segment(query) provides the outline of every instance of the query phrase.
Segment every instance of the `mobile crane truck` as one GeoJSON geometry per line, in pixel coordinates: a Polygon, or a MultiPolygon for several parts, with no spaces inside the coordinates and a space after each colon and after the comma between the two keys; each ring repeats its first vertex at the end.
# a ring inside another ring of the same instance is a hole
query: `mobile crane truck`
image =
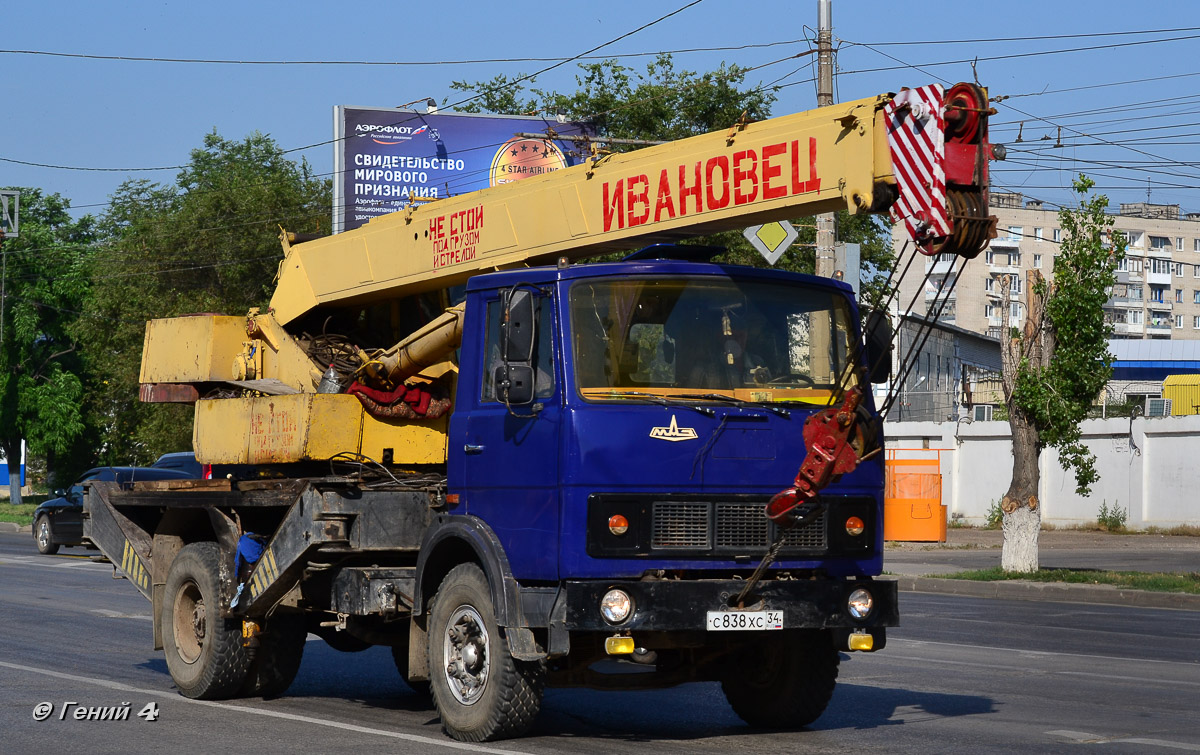
{"type": "Polygon", "coordinates": [[[868,318],[865,339],[851,288],[828,278],[711,263],[709,248],[669,244],[684,237],[829,211],[892,212],[926,253],[978,254],[995,230],[988,208],[988,95],[974,84],[904,90],[621,154],[597,153],[579,166],[409,208],[332,237],[303,241],[285,232],[278,281],[268,309],[243,316],[198,315],[155,320],[147,324],[140,376],[142,401],[194,403],[194,449],[202,463],[252,465],[265,475],[88,488],[84,533],[153,604],[153,639],[182,695],[208,699],[281,694],[295,678],[309,631],[341,650],[388,645],[404,680],[431,695],[446,732],[456,740],[481,741],[521,735],[535,722],[545,684],[627,690],[717,680],[735,712],[752,726],[802,727],[820,716],[834,691],[840,652],[880,650],[898,618],[896,583],[882,580],[883,437],[868,383],[886,380],[891,334],[885,318],[868,318]],[[651,244],[619,262],[576,261],[651,244]]]}

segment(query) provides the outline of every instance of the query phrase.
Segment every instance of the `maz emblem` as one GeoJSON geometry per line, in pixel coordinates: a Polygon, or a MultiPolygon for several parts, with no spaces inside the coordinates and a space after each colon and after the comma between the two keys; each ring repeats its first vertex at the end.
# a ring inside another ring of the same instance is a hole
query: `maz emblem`
{"type": "Polygon", "coordinates": [[[686,427],[682,428],[678,427],[675,415],[672,416],[669,427],[653,427],[648,435],[652,438],[673,442],[697,439],[698,435],[695,429],[686,427]]]}

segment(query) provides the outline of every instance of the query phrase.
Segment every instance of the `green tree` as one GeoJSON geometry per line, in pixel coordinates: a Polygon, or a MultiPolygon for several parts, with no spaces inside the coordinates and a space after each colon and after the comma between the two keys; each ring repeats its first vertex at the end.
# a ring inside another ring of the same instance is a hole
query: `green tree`
{"type": "Polygon", "coordinates": [[[1013,332],[1003,352],[1003,384],[1013,443],[1013,474],[1010,486],[1002,501],[1004,541],[1001,566],[1006,570],[1026,572],[1038,569],[1037,543],[1041,517],[1038,493],[1040,478],[1038,460],[1043,447],[1056,447],[1061,463],[1074,472],[1078,494],[1087,495],[1098,476],[1094,457],[1081,441],[1080,423],[1111,376],[1112,357],[1106,345],[1112,327],[1105,321],[1103,307],[1116,280],[1115,270],[1125,251],[1125,238],[1112,231],[1113,219],[1105,213],[1108,197],[1088,195],[1095,182],[1082,175],[1073,184],[1080,197],[1078,209],[1063,208],[1058,214],[1064,237],[1054,261],[1052,283],[1037,275],[1030,288],[1031,300],[1023,330],[1013,332]]]}
{"type": "MultiPolygon", "coordinates": [[[[515,114],[555,114],[561,111],[568,120],[590,122],[600,138],[668,141],[731,128],[742,119],[754,121],[770,118],[775,96],[773,87],[746,86],[746,71],[735,65],[722,65],[715,71],[703,74],[675,68],[671,55],[661,55],[648,65],[643,73],[611,60],[580,65],[576,92],[565,94],[533,88],[527,91],[514,81],[523,78],[500,75],[487,82],[455,81],[451,88],[477,94],[476,100],[459,107],[464,111],[515,114]]],[[[887,273],[894,263],[889,230],[877,216],[837,213],[837,239],[861,244],[861,300],[874,304],[882,300],[887,273]]],[[[776,267],[797,272],[813,273],[815,266],[815,220],[796,219],[800,238],[776,263],[776,267]]],[[[763,267],[767,263],[738,231],[728,231],[688,241],[725,247],[728,251],[716,261],[763,267]]],[[[636,148],[615,144],[610,147],[617,151],[636,148]]]]}
{"type": "Polygon", "coordinates": [[[271,138],[257,132],[239,141],[229,140],[210,132],[171,186],[130,180],[117,189],[100,224],[105,242],[93,258],[93,283],[79,334],[85,344],[89,370],[105,378],[95,387],[95,423],[101,428],[106,451],[119,463],[150,463],[159,453],[191,448],[191,407],[183,405],[148,406],[138,403],[140,358],[146,320],[200,312],[239,313],[268,302],[282,252],[278,238],[281,227],[298,232],[329,232],[330,181],[316,178],[307,162],[290,160],[271,138]]]}
{"type": "Polygon", "coordinates": [[[87,290],[87,261],[95,234],[95,219],[88,215],[74,221],[68,212],[69,201],[57,194],[45,195],[37,188],[20,188],[20,237],[3,241],[4,296],[0,314],[4,334],[0,346],[0,449],[10,461],[9,484],[13,503],[20,503],[19,464],[23,439],[29,455],[45,459],[53,477],[62,480],[87,467],[93,457],[81,448],[87,432],[84,417],[84,380],[78,343],[71,332],[87,290]]]}

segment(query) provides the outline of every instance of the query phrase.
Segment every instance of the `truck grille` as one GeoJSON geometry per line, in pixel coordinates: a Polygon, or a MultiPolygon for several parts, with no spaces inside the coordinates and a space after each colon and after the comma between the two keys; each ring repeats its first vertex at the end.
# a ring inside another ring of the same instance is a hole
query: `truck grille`
{"type": "MultiPolygon", "coordinates": [[[[776,529],[765,517],[763,502],[655,501],[651,508],[651,537],[650,544],[653,549],[755,552],[764,550],[770,546],[776,529]]],[[[801,528],[788,531],[784,539],[784,550],[819,550],[827,547],[825,512],[801,528]]]]}

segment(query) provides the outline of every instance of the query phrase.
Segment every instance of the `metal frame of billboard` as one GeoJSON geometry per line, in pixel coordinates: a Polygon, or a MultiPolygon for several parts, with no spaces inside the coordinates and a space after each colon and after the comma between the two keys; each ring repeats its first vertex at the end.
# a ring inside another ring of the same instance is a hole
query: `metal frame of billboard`
{"type": "Polygon", "coordinates": [[[2,190],[0,194],[0,230],[6,238],[15,238],[19,236],[19,192],[10,190],[2,190]]]}
{"type": "Polygon", "coordinates": [[[519,139],[516,134],[526,132],[542,132],[550,128],[565,136],[591,135],[591,128],[585,124],[559,121],[552,117],[433,112],[398,108],[378,108],[341,105],[333,107],[334,134],[333,233],[337,233],[363,225],[372,217],[395,211],[421,200],[459,194],[489,187],[498,171],[534,174],[579,163],[578,147],[570,139],[550,140],[519,139]],[[527,151],[525,155],[508,158],[500,148],[514,142],[527,151]],[[545,152],[541,157],[525,148],[540,140],[545,152]],[[381,195],[368,199],[359,188],[381,195]],[[352,121],[357,133],[351,132],[347,124],[352,121]],[[372,178],[358,182],[358,177],[368,175],[372,178]]]}

